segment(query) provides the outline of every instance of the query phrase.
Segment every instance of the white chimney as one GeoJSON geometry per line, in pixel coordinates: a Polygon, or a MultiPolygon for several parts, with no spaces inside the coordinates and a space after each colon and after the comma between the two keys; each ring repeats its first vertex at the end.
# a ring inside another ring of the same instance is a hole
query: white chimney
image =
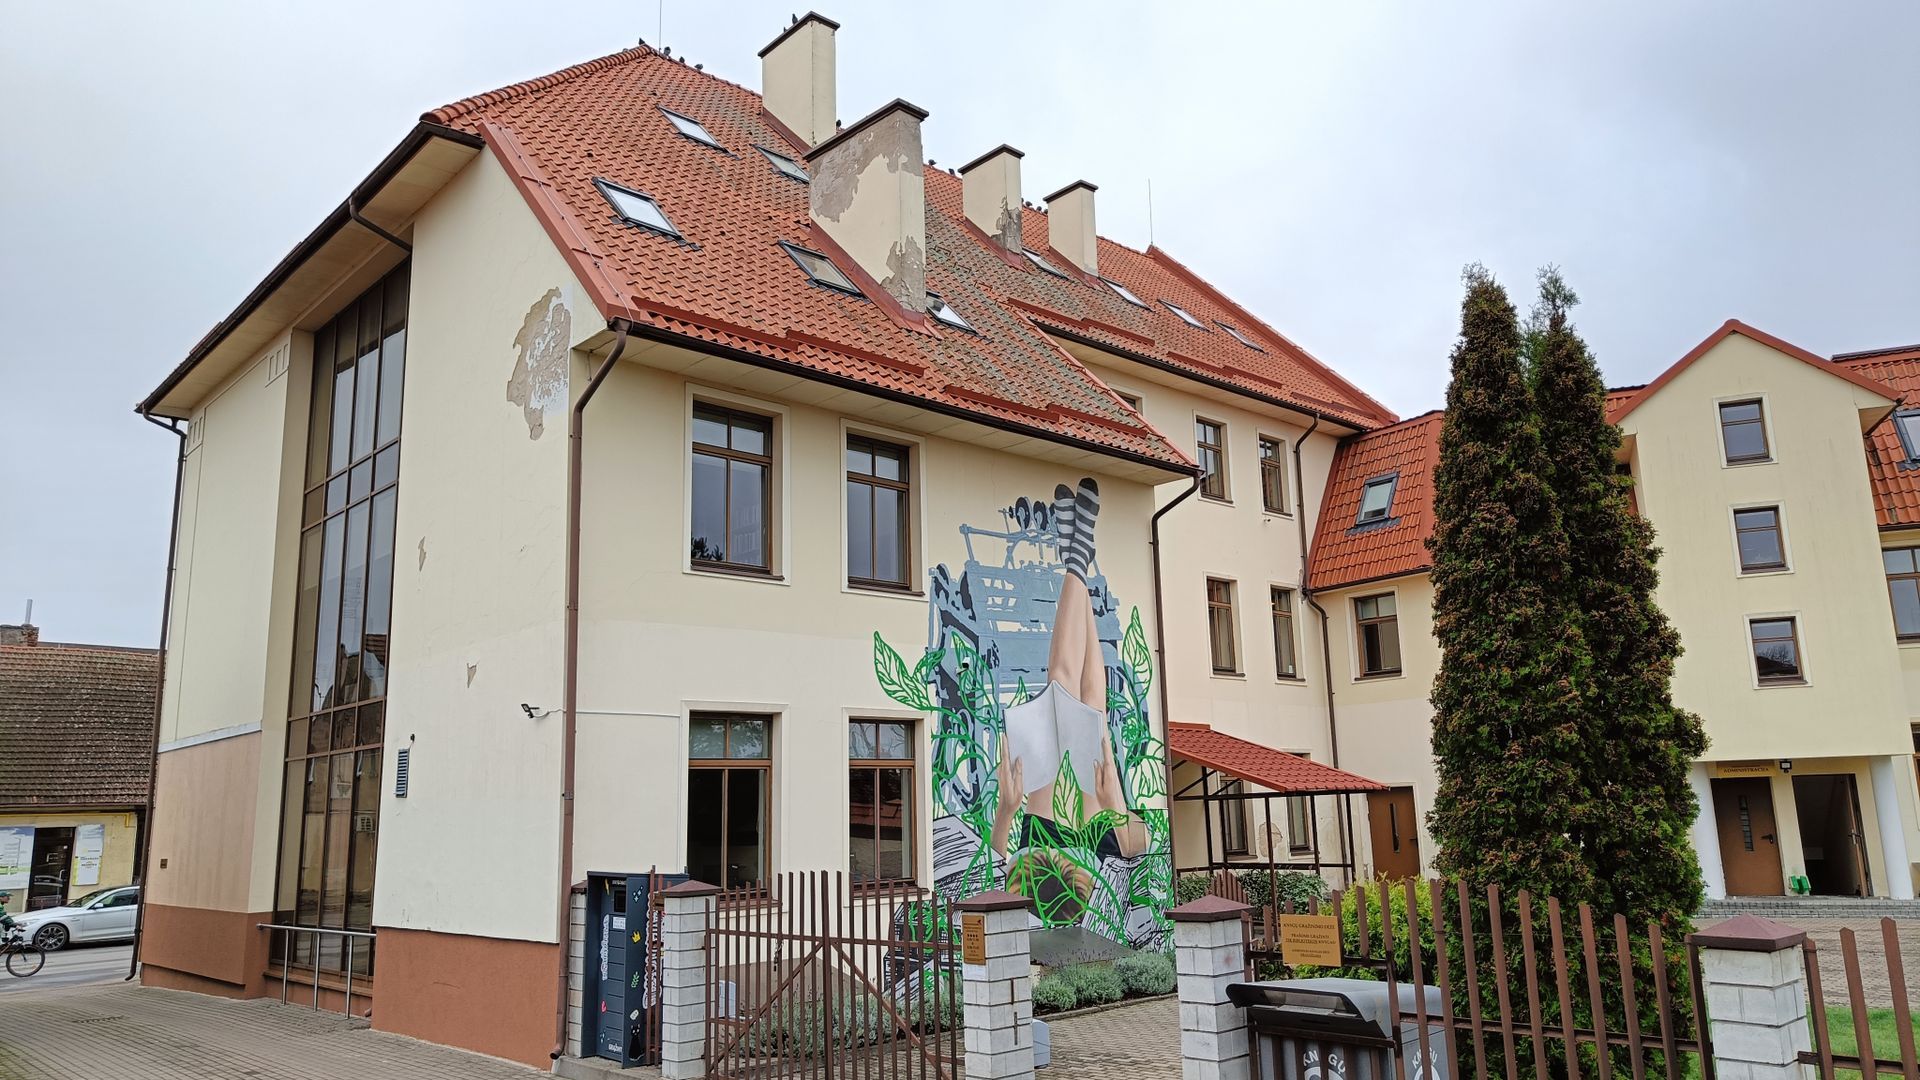
{"type": "Polygon", "coordinates": [[[809,194],[811,219],[907,309],[925,312],[925,207],[921,125],[928,112],[898,99],[812,148],[807,157],[811,172],[809,194]]]}
{"type": "Polygon", "coordinates": [[[793,23],[761,51],[763,100],[765,108],[811,147],[830,137],[836,131],[835,32],[840,24],[811,11],[793,23]]]}
{"type": "Polygon", "coordinates": [[[1021,151],[1003,143],[958,169],[963,182],[963,207],[968,220],[1004,249],[1017,254],[1022,250],[1021,151]]]}
{"type": "Polygon", "coordinates": [[[1078,180],[1047,197],[1050,246],[1087,273],[1097,275],[1097,240],[1094,203],[1095,185],[1083,180],[1078,180]]]}

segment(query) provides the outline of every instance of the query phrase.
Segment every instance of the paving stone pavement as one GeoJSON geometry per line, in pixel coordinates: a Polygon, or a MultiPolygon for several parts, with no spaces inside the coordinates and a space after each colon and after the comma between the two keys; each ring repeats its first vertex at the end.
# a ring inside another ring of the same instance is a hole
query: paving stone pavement
{"type": "Polygon", "coordinates": [[[1057,1020],[1050,1023],[1053,1055],[1051,1067],[1037,1074],[1045,1080],[1178,1080],[1182,1075],[1178,1000],[1169,997],[1057,1020]]]}
{"type": "MultiPolygon", "coordinates": [[[[1892,994],[1880,920],[1871,918],[1838,920],[1795,919],[1787,924],[1806,931],[1815,944],[1823,997],[1830,1003],[1845,1004],[1849,999],[1840,931],[1849,928],[1854,931],[1864,999],[1869,1007],[1883,1007],[1892,1005],[1892,994]]],[[[1898,941],[1909,999],[1920,997],[1920,920],[1896,919],[1898,941]]]]}
{"type": "Polygon", "coordinates": [[[368,1029],[363,1022],[271,1000],[238,1001],[124,984],[106,984],[9,995],[0,1007],[0,1080],[531,1080],[552,1075],[515,1064],[368,1029]]]}

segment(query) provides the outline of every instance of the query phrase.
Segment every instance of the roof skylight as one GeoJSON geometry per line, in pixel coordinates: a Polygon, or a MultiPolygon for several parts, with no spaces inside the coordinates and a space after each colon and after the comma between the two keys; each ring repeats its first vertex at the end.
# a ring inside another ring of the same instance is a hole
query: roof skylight
{"type": "Polygon", "coordinates": [[[1161,303],[1189,325],[1202,330],[1209,330],[1207,326],[1197,318],[1186,310],[1171,302],[1163,299],[1161,303]]]}
{"type": "Polygon", "coordinates": [[[1224,322],[1215,320],[1217,324],[1239,342],[1245,346],[1256,351],[1265,352],[1263,348],[1231,325],[1224,322]]]}
{"type": "Polygon", "coordinates": [[[1397,482],[1397,473],[1368,480],[1363,489],[1356,523],[1362,525],[1383,521],[1388,518],[1397,482]]]}
{"type": "Polygon", "coordinates": [[[666,216],[656,201],[651,196],[596,177],[595,184],[622,219],[631,224],[680,240],[682,235],[666,216]]]}
{"type": "Polygon", "coordinates": [[[810,178],[802,165],[797,160],[764,147],[755,145],[780,174],[803,183],[810,183],[810,178]]]}
{"type": "Polygon", "coordinates": [[[782,241],[780,246],[808,276],[812,282],[827,288],[857,296],[864,295],[852,281],[823,254],[782,241]]]}
{"type": "Polygon", "coordinates": [[[1150,306],[1126,287],[1111,279],[1103,278],[1101,280],[1123,299],[1132,304],[1142,307],[1150,306]]]}
{"type": "Polygon", "coordinates": [[[682,135],[694,140],[715,148],[722,148],[720,144],[701,123],[687,116],[662,108],[662,112],[682,135]]]}
{"type": "Polygon", "coordinates": [[[1050,274],[1064,278],[1068,275],[1045,258],[1032,250],[1022,248],[1023,254],[1036,267],[1050,274]]]}
{"type": "Polygon", "coordinates": [[[960,314],[936,294],[928,293],[929,313],[939,321],[951,327],[970,332],[978,332],[960,314]]]}

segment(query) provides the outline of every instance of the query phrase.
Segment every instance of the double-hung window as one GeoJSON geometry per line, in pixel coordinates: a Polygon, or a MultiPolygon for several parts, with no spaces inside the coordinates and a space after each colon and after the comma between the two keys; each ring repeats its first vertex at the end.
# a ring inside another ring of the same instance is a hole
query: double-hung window
{"type": "Polygon", "coordinates": [[[769,717],[715,713],[693,713],[690,726],[687,825],[688,832],[687,867],[691,879],[729,888],[763,881],[768,873],[772,766],[769,717]]]}
{"type": "Polygon", "coordinates": [[[694,406],[691,445],[692,519],[690,541],[691,559],[696,566],[763,573],[771,572],[772,528],[773,423],[768,417],[705,403],[694,406]]]}
{"type": "Polygon", "coordinates": [[[1275,653],[1276,674],[1278,678],[1290,679],[1298,677],[1293,611],[1292,590],[1275,586],[1271,588],[1271,608],[1275,653]]]}
{"type": "Polygon", "coordinates": [[[1356,599],[1354,603],[1358,635],[1358,649],[1362,677],[1400,674],[1401,658],[1398,632],[1396,596],[1390,593],[1356,599]]]}
{"type": "Polygon", "coordinates": [[[1762,404],[1758,399],[1724,402],[1719,405],[1719,417],[1725,462],[1729,465],[1768,461],[1771,457],[1762,404]]]}
{"type": "Polygon", "coordinates": [[[1288,512],[1286,482],[1286,459],[1284,443],[1274,438],[1263,436],[1259,438],[1259,455],[1263,508],[1268,513],[1284,514],[1288,512]]]}
{"type": "Polygon", "coordinates": [[[909,524],[910,498],[909,449],[863,436],[849,435],[846,448],[847,570],[849,584],[899,589],[909,588],[910,529],[909,524]]]}
{"type": "Polygon", "coordinates": [[[916,878],[914,843],[914,753],[913,724],[903,721],[855,720],[849,728],[849,805],[850,871],[855,882],[905,882],[916,878]]]}
{"type": "Polygon", "coordinates": [[[1782,570],[1787,567],[1778,506],[1734,510],[1733,516],[1740,570],[1743,574],[1782,570]]]}
{"type": "Polygon", "coordinates": [[[1200,491],[1203,496],[1218,500],[1224,500],[1228,498],[1227,471],[1225,449],[1225,427],[1221,423],[1205,419],[1197,419],[1195,425],[1198,464],[1203,468],[1203,474],[1200,491]]]}
{"type": "Polygon", "coordinates": [[[1247,801],[1244,797],[1246,790],[1244,782],[1238,779],[1223,783],[1219,794],[1224,797],[1219,800],[1221,821],[1222,848],[1225,855],[1247,855],[1249,851],[1247,819],[1247,801]]]}
{"type": "Polygon", "coordinates": [[[1212,670],[1219,674],[1238,674],[1240,670],[1237,655],[1234,607],[1234,583],[1228,580],[1209,578],[1207,582],[1207,616],[1212,670]]]}
{"type": "Polygon", "coordinates": [[[1748,621],[1757,681],[1763,686],[1799,684],[1805,681],[1802,658],[1799,651],[1796,617],[1778,617],[1756,618],[1748,621]]]}

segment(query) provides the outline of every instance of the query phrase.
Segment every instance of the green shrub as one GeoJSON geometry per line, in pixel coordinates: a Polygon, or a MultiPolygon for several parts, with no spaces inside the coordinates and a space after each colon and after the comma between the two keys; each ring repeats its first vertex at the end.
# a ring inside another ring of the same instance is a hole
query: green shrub
{"type": "Polygon", "coordinates": [[[1178,984],[1174,964],[1164,953],[1137,953],[1117,959],[1111,968],[1120,979],[1128,996],[1152,996],[1173,992],[1178,984]]]}
{"type": "MultiPolygon", "coordinates": [[[[1245,893],[1249,904],[1258,907],[1266,907],[1276,894],[1282,907],[1290,901],[1297,910],[1305,911],[1311,901],[1328,899],[1330,893],[1325,881],[1314,874],[1298,871],[1277,871],[1270,874],[1266,870],[1254,868],[1234,871],[1234,875],[1245,893]]],[[[1203,872],[1191,872],[1180,876],[1175,887],[1176,904],[1184,904],[1205,895],[1211,875],[1203,872]]]]}
{"type": "Polygon", "coordinates": [[[1062,973],[1075,990],[1079,1005],[1086,1006],[1113,1003],[1121,1000],[1125,995],[1125,988],[1121,978],[1109,965],[1085,964],[1068,968],[1062,973]]]}
{"type": "Polygon", "coordinates": [[[1043,1013],[1058,1012],[1075,1008],[1079,1002],[1076,989],[1063,973],[1050,973],[1035,980],[1031,991],[1033,1006],[1036,1012],[1043,1013]]]}

